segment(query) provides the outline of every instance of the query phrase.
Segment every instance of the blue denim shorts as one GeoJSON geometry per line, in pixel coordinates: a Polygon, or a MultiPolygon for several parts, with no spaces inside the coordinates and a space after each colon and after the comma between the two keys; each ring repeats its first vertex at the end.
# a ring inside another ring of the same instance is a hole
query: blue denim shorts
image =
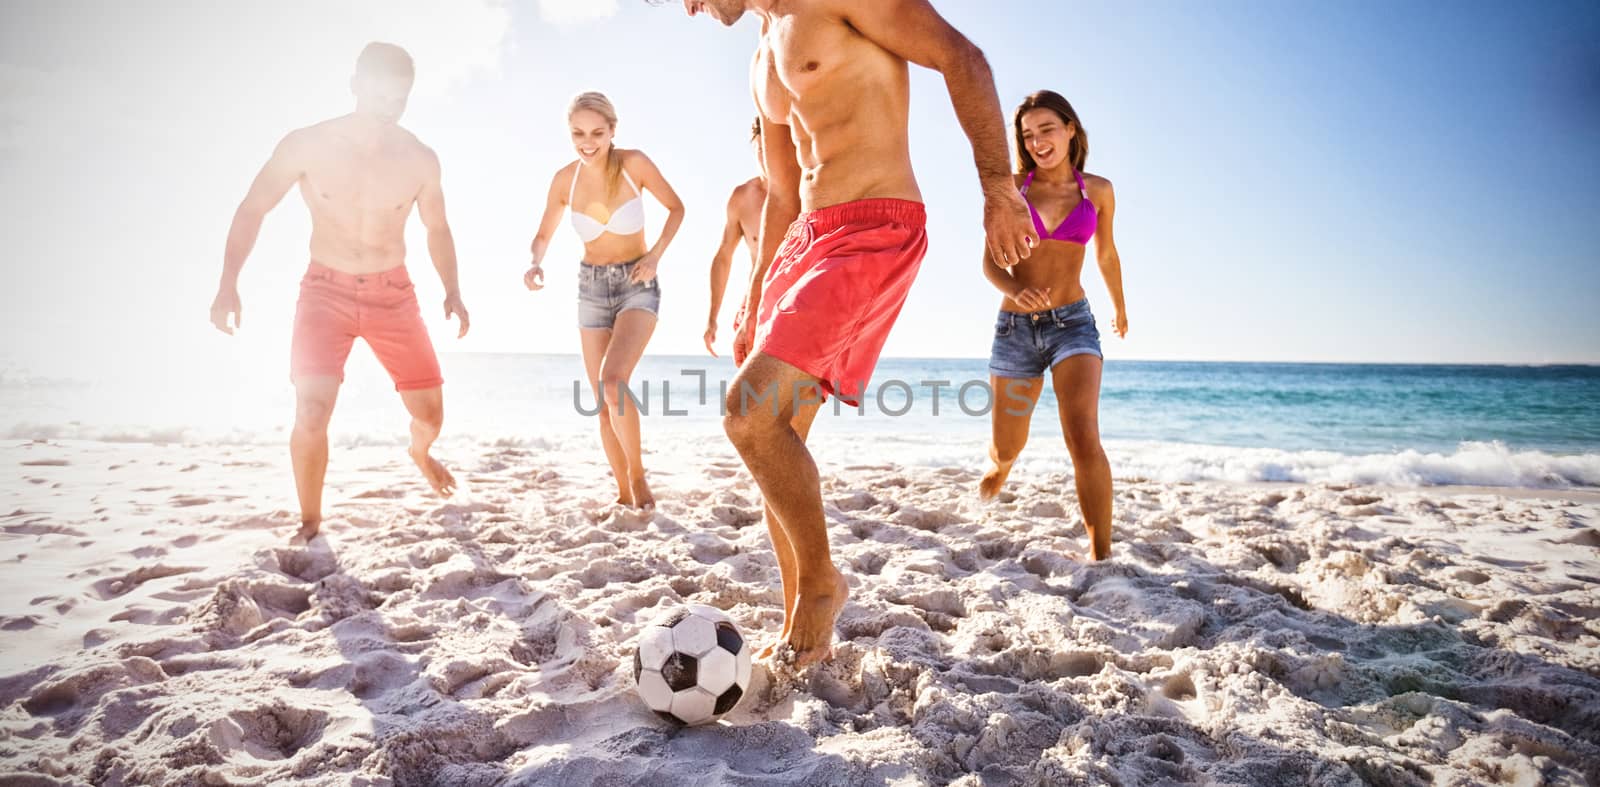
{"type": "Polygon", "coordinates": [[[658,315],[661,297],[658,278],[639,284],[629,280],[637,262],[603,265],[580,264],[579,275],[578,317],[580,327],[588,329],[613,329],[617,315],[631,309],[644,310],[658,315]]]}
{"type": "Polygon", "coordinates": [[[1098,331],[1087,298],[1051,310],[1031,313],[1000,312],[996,324],[989,369],[992,375],[1010,378],[1038,378],[1065,358],[1080,354],[1091,354],[1103,358],[1098,331]]]}

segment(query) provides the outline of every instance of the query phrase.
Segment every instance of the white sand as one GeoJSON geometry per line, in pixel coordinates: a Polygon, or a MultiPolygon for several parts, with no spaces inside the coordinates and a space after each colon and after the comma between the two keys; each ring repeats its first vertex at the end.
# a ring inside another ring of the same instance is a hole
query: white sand
{"type": "Polygon", "coordinates": [[[429,498],[403,454],[389,446],[334,451],[326,539],[291,549],[290,483],[285,449],[14,442],[0,447],[10,480],[0,491],[0,775],[5,784],[1277,784],[1600,784],[1600,502],[1588,494],[1119,482],[1115,560],[1092,566],[1072,559],[1086,549],[1069,482],[1019,469],[1001,504],[980,505],[971,471],[828,464],[823,469],[833,544],[852,586],[833,663],[792,677],[757,668],[750,696],[724,724],[676,730],[647,710],[631,688],[631,638],[661,605],[693,600],[726,609],[758,644],[778,630],[780,590],[753,483],[726,449],[709,440],[655,459],[660,510],[650,518],[611,507],[598,448],[584,444],[444,451],[470,490],[449,502],[429,498]]]}

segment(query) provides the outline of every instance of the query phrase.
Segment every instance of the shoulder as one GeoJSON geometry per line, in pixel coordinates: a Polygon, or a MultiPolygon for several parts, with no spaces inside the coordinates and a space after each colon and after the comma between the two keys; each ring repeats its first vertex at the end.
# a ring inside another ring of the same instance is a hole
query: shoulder
{"type": "Polygon", "coordinates": [[[430,147],[411,137],[410,150],[422,166],[428,169],[437,171],[440,167],[440,161],[436,152],[430,147]]]}
{"type": "Polygon", "coordinates": [[[1019,189],[1026,180],[1028,176],[1028,173],[1014,173],[1012,176],[1014,186],[1018,187],[1019,189]]]}
{"type": "Polygon", "coordinates": [[[731,190],[727,203],[728,211],[737,212],[750,205],[764,201],[766,196],[759,177],[754,177],[731,190]]]}
{"type": "Polygon", "coordinates": [[[1106,177],[1085,172],[1083,175],[1086,189],[1092,200],[1098,196],[1109,197],[1114,195],[1112,182],[1106,177]]]}
{"type": "Polygon", "coordinates": [[[752,177],[752,178],[734,188],[730,195],[730,202],[732,202],[764,196],[760,177],[752,177]]]}
{"type": "Polygon", "coordinates": [[[636,149],[618,149],[617,154],[621,157],[622,165],[631,175],[654,168],[654,163],[643,151],[636,149]]]}
{"type": "Polygon", "coordinates": [[[552,176],[550,186],[550,192],[554,195],[559,195],[564,203],[569,189],[575,182],[579,163],[575,160],[557,169],[552,176]]]}
{"type": "Polygon", "coordinates": [[[331,120],[290,131],[280,140],[276,147],[276,155],[295,155],[307,153],[320,145],[325,145],[332,137],[331,120]]]}

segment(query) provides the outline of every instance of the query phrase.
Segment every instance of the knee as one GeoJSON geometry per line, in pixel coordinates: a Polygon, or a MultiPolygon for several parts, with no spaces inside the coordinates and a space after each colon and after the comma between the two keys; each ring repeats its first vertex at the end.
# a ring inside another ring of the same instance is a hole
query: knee
{"type": "Polygon", "coordinates": [[[325,434],[327,430],[333,408],[333,402],[322,398],[302,397],[297,400],[296,415],[294,428],[296,432],[304,434],[325,434]]]}
{"type": "Polygon", "coordinates": [[[725,433],[734,446],[742,452],[756,445],[761,441],[766,425],[761,419],[759,412],[748,412],[733,408],[729,408],[723,418],[723,427],[725,433]]]}
{"type": "Polygon", "coordinates": [[[991,456],[997,463],[1004,464],[1009,464],[1014,462],[1019,456],[1022,446],[1020,445],[1004,446],[995,445],[991,447],[991,456]]]}
{"type": "Polygon", "coordinates": [[[626,375],[608,371],[603,373],[599,381],[598,389],[601,397],[602,403],[606,405],[607,409],[616,408],[630,396],[629,381],[626,375]]]}
{"type": "Polygon", "coordinates": [[[415,422],[434,431],[441,430],[444,416],[442,405],[431,405],[416,408],[412,412],[412,416],[415,422]]]}
{"type": "Polygon", "coordinates": [[[1076,461],[1096,459],[1104,455],[1097,426],[1094,422],[1073,420],[1066,423],[1064,430],[1065,441],[1069,452],[1076,461]]]}

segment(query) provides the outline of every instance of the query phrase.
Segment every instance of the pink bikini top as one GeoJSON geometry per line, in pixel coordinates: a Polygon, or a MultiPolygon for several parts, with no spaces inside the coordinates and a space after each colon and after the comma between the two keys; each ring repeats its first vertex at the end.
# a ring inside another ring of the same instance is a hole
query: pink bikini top
{"type": "MultiPolygon", "coordinates": [[[[1080,173],[1074,169],[1074,175],[1083,198],[1053,231],[1047,231],[1041,216],[1029,201],[1029,208],[1035,228],[1042,240],[1054,240],[1085,244],[1093,237],[1097,224],[1097,211],[1089,199],[1084,181],[1080,173]]],[[[1025,199],[1029,188],[1035,177],[1035,171],[1030,171],[1020,188],[1021,192],[1025,199]]]]}

